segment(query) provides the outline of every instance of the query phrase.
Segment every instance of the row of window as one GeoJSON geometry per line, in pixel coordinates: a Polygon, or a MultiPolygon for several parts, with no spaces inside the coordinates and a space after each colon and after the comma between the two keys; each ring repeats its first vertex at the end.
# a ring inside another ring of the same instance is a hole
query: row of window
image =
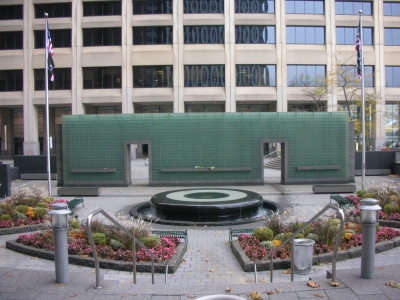
{"type": "MultiPolygon", "coordinates": [[[[148,14],[172,14],[172,0],[145,0],[143,1],[133,0],[133,14],[137,15],[148,14]]],[[[97,16],[122,15],[121,1],[102,1],[100,2],[83,2],[83,16],[97,16]]],[[[224,13],[224,0],[184,0],[184,14],[219,13],[224,13]]],[[[324,0],[286,0],[286,14],[324,14],[324,0]]],[[[262,13],[275,14],[275,0],[235,0],[235,13],[262,13]]],[[[52,3],[50,4],[35,4],[35,18],[44,18],[44,14],[47,13],[49,18],[72,17],[72,7],[71,3],[52,3]]],[[[335,1],[336,15],[358,15],[361,9],[364,15],[372,15],[372,1],[343,1],[335,1]]],[[[22,5],[9,5],[0,7],[0,20],[23,19],[23,9],[22,5]]],[[[384,2],[384,16],[400,16],[400,2],[384,2]]]]}
{"type": "MultiPolygon", "coordinates": [[[[235,27],[235,40],[236,44],[275,44],[275,26],[248,26],[243,25],[235,27]]],[[[184,26],[184,44],[224,44],[224,26],[184,26]]],[[[121,28],[83,28],[83,47],[100,46],[121,46],[121,28]]],[[[133,45],[143,45],[172,44],[172,26],[165,27],[133,27],[133,45]]],[[[325,36],[324,27],[300,26],[287,26],[287,44],[325,44],[325,36]]],[[[4,50],[23,49],[23,36],[22,31],[10,31],[8,32],[0,32],[0,50],[4,50]]],[[[337,45],[354,45],[356,38],[357,27],[336,27],[337,45]]],[[[54,48],[62,48],[71,47],[71,29],[60,29],[51,31],[52,42],[54,48]]],[[[400,46],[400,28],[384,28],[384,35],[385,46],[400,46]]],[[[44,30],[38,30],[34,32],[34,44],[36,49],[45,48],[45,37],[44,30]]],[[[363,28],[363,45],[373,45],[373,28],[363,28]]]]}
{"type": "MultiPolygon", "coordinates": [[[[184,87],[225,87],[225,65],[184,65],[184,87]]],[[[173,66],[133,66],[133,88],[173,87],[173,66]]],[[[266,87],[271,86],[276,86],[276,65],[236,65],[236,86],[266,87]]],[[[325,85],[326,65],[287,65],[287,85],[291,87],[312,87],[325,85]]],[[[121,88],[121,67],[88,67],[83,69],[83,89],[106,89],[121,88]]],[[[0,92],[15,91],[23,91],[23,70],[0,70],[0,92]]],[[[54,73],[55,80],[49,83],[49,90],[71,90],[71,68],[55,68],[54,73]]],[[[400,66],[385,66],[386,87],[400,87],[400,66]]],[[[342,66],[343,70],[337,78],[339,87],[344,84],[343,77],[348,83],[349,79],[357,84],[358,73],[355,66],[342,66]]],[[[45,79],[44,69],[34,69],[34,90],[45,90],[45,79]]],[[[365,86],[370,87],[374,86],[373,76],[374,72],[374,66],[364,66],[365,80],[365,86]]]]}

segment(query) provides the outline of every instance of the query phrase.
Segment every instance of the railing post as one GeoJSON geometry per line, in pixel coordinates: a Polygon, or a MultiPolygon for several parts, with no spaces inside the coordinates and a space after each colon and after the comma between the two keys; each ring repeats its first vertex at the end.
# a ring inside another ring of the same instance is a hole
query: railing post
{"type": "Polygon", "coordinates": [[[291,281],[294,281],[294,236],[292,236],[291,243],[291,281]]]}
{"type": "Polygon", "coordinates": [[[166,265],[165,276],[165,284],[167,284],[167,280],[168,270],[168,261],[166,265]]]}
{"type": "Polygon", "coordinates": [[[134,238],[132,241],[132,254],[133,270],[133,282],[134,284],[138,283],[136,281],[136,243],[134,238]]]}
{"type": "Polygon", "coordinates": [[[255,279],[255,283],[257,283],[257,268],[256,259],[254,259],[254,267],[255,279]]]}

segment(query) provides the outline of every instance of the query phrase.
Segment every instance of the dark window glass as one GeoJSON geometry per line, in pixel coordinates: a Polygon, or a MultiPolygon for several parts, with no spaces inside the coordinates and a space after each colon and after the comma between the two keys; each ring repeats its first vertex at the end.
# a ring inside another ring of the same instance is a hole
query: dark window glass
{"type": "Polygon", "coordinates": [[[167,44],[172,44],[172,32],[173,34],[172,26],[168,26],[166,27],[133,27],[133,45],[146,45],[167,44]]]}
{"type": "Polygon", "coordinates": [[[133,84],[134,88],[146,88],[167,87],[173,87],[173,66],[169,65],[167,66],[133,66],[133,84]]]}
{"type": "Polygon", "coordinates": [[[105,1],[103,2],[83,2],[83,16],[100,16],[117,15],[121,15],[121,1],[105,1]]]}
{"type": "Polygon", "coordinates": [[[191,14],[196,13],[194,14],[207,13],[224,13],[224,0],[184,0],[184,13],[187,14],[191,14]]]}
{"type": "Polygon", "coordinates": [[[44,14],[46,13],[48,14],[48,18],[54,18],[71,17],[72,15],[72,8],[71,3],[61,3],[53,4],[55,3],[51,4],[35,4],[35,18],[39,19],[44,18],[45,18],[44,14]]]}
{"type": "Polygon", "coordinates": [[[288,112],[326,112],[327,110],[327,106],[326,102],[322,101],[318,101],[318,104],[312,103],[310,103],[288,104],[288,112]]]}
{"type": "Polygon", "coordinates": [[[384,31],[384,45],[387,46],[399,46],[400,44],[400,28],[385,28],[384,31]]]}
{"type": "Polygon", "coordinates": [[[362,10],[364,16],[365,15],[372,15],[372,1],[338,1],[336,0],[335,5],[336,11],[336,15],[359,15],[359,10],[362,10]]]}
{"type": "Polygon", "coordinates": [[[275,26],[246,26],[240,25],[242,26],[236,26],[235,30],[236,40],[236,44],[275,44],[275,26]]]}
{"type": "MultiPolygon", "coordinates": [[[[340,65],[341,71],[338,72],[337,78],[337,82],[338,86],[344,86],[342,85],[361,87],[362,83],[358,76],[357,68],[354,64],[354,66],[341,66],[340,65]]],[[[367,87],[374,87],[374,66],[365,66],[364,64],[364,85],[367,87]]]]}
{"type": "Polygon", "coordinates": [[[83,89],[114,89],[121,88],[121,67],[89,67],[87,68],[83,68],[83,89]]]}
{"type": "Polygon", "coordinates": [[[386,82],[385,86],[388,87],[400,87],[400,66],[386,66],[385,69],[385,82],[386,82]]]}
{"type": "Polygon", "coordinates": [[[224,26],[184,26],[184,44],[224,44],[224,26]]]}
{"type": "Polygon", "coordinates": [[[400,3],[398,2],[384,2],[384,15],[387,16],[400,16],[400,3]]]}
{"type": "Polygon", "coordinates": [[[241,105],[237,104],[236,107],[236,112],[269,112],[269,105],[267,104],[253,105],[255,104],[245,105],[241,105]]]}
{"type": "Polygon", "coordinates": [[[324,1],[322,0],[286,0],[286,13],[289,14],[324,14],[324,1]]]}
{"type": "Polygon", "coordinates": [[[325,84],[324,80],[326,76],[326,66],[322,65],[287,65],[288,81],[288,86],[324,86],[325,84]]]}
{"type": "Polygon", "coordinates": [[[15,20],[17,19],[22,20],[23,18],[23,5],[4,5],[0,6],[0,20],[15,20]]]}
{"type": "Polygon", "coordinates": [[[324,34],[325,36],[324,27],[314,27],[294,26],[287,26],[287,43],[290,44],[325,44],[325,41],[324,34]]]}
{"type": "Polygon", "coordinates": [[[0,92],[19,91],[23,91],[23,70],[0,70],[0,92]]]}
{"type": "Polygon", "coordinates": [[[276,86],[276,65],[236,65],[236,86],[276,86]]]}
{"type": "Polygon", "coordinates": [[[12,31],[10,32],[0,32],[0,50],[8,50],[23,49],[23,32],[21,31],[12,31]]]}
{"type": "Polygon", "coordinates": [[[235,0],[235,13],[264,13],[273,14],[275,13],[274,8],[275,1],[273,0],[250,0],[252,1],[246,0],[235,0]]]}
{"type": "Polygon", "coordinates": [[[149,0],[141,1],[133,0],[133,14],[135,15],[150,14],[172,14],[172,0],[149,0]]]}
{"type": "Polygon", "coordinates": [[[210,113],[221,112],[225,112],[225,106],[223,105],[213,104],[215,105],[185,105],[185,112],[190,113],[210,113]]]}
{"type": "MultiPolygon", "coordinates": [[[[71,68],[55,68],[53,72],[54,74],[54,81],[48,81],[48,90],[71,90],[71,68]]],[[[34,69],[34,87],[35,91],[45,90],[45,69],[34,69]]]]}
{"type": "MultiPolygon", "coordinates": [[[[53,48],[67,48],[71,47],[71,29],[62,29],[60,30],[51,30],[50,32],[53,48]]],[[[38,31],[34,31],[34,32],[35,42],[34,40],[35,49],[38,49],[45,48],[45,31],[43,30],[36,30],[38,31]]]]}
{"type": "Polygon", "coordinates": [[[83,46],[87,47],[96,46],[121,46],[121,28],[89,28],[87,29],[83,29],[83,46]]]}
{"type": "Polygon", "coordinates": [[[225,86],[225,65],[184,65],[184,87],[221,87],[225,86]]]}
{"type": "MultiPolygon", "coordinates": [[[[356,38],[357,32],[357,27],[337,27],[336,30],[336,35],[337,41],[335,42],[339,45],[355,45],[356,38]]],[[[372,45],[373,43],[373,28],[369,28],[363,27],[363,36],[362,34],[363,45],[372,45]]]]}

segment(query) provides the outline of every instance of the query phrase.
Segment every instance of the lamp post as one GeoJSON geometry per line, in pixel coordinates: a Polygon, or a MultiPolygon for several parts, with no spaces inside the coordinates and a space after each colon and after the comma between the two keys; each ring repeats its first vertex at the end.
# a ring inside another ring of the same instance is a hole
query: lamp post
{"type": "Polygon", "coordinates": [[[68,208],[67,204],[61,203],[55,203],[50,206],[50,210],[48,213],[51,217],[51,222],[53,231],[54,241],[54,255],[56,278],[56,283],[63,284],[68,283],[69,279],[68,249],[67,240],[68,216],[71,212],[68,208]]]}
{"type": "Polygon", "coordinates": [[[360,205],[361,213],[362,235],[361,267],[361,278],[372,279],[374,276],[375,248],[375,244],[376,226],[378,222],[378,213],[381,208],[378,204],[378,200],[369,198],[361,200],[361,207],[360,205]]]}

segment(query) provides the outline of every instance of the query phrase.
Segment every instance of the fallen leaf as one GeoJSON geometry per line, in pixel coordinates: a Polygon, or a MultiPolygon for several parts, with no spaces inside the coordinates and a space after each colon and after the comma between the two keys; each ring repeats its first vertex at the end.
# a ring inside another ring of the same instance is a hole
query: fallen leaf
{"type": "Polygon", "coordinates": [[[170,276],[175,276],[175,274],[171,274],[170,276]]]}
{"type": "Polygon", "coordinates": [[[213,273],[214,271],[215,270],[211,270],[209,271],[213,273]]]}
{"type": "Polygon", "coordinates": [[[280,293],[280,290],[276,288],[275,287],[275,291],[276,293],[280,293]]]}
{"type": "Polygon", "coordinates": [[[260,280],[261,283],[266,283],[268,281],[265,279],[260,280]]]}
{"type": "Polygon", "coordinates": [[[123,283],[125,282],[120,282],[121,285],[125,284],[123,283]]]}
{"type": "Polygon", "coordinates": [[[314,282],[314,281],[311,280],[307,282],[307,285],[313,288],[317,288],[321,286],[319,284],[314,282]]]}
{"type": "Polygon", "coordinates": [[[58,286],[64,286],[66,284],[55,284],[58,286]]]}
{"type": "Polygon", "coordinates": [[[226,288],[225,290],[227,294],[228,293],[231,292],[231,288],[227,287],[226,288]]]}
{"type": "Polygon", "coordinates": [[[217,233],[218,234],[220,234],[219,230],[217,233]]]}
{"type": "Polygon", "coordinates": [[[269,295],[275,294],[274,293],[274,292],[270,290],[268,290],[265,292],[269,295]]]}
{"type": "Polygon", "coordinates": [[[195,298],[196,296],[191,294],[187,296],[189,297],[187,298],[195,298]]]}
{"type": "Polygon", "coordinates": [[[332,281],[334,282],[330,282],[330,285],[334,287],[336,287],[340,286],[340,283],[337,281],[332,281]]]}
{"type": "Polygon", "coordinates": [[[247,295],[250,299],[255,300],[262,300],[262,297],[260,293],[256,292],[252,292],[247,295]]]}
{"type": "Polygon", "coordinates": [[[283,269],[282,274],[291,274],[291,269],[289,268],[290,269],[284,270],[283,269]]]}
{"type": "Polygon", "coordinates": [[[394,288],[396,288],[400,289],[400,283],[397,283],[393,281],[388,281],[390,282],[386,282],[385,284],[394,288]]]}
{"type": "Polygon", "coordinates": [[[207,225],[204,225],[204,228],[207,228],[207,225]]]}
{"type": "Polygon", "coordinates": [[[72,298],[77,296],[77,294],[72,294],[74,295],[70,295],[69,298],[72,298]]]}
{"type": "Polygon", "coordinates": [[[192,274],[190,273],[186,274],[189,276],[192,274]]]}
{"type": "Polygon", "coordinates": [[[120,296],[125,297],[126,297],[126,294],[123,294],[120,296]]]}
{"type": "Polygon", "coordinates": [[[210,260],[207,259],[204,261],[208,262],[210,260]]]}
{"type": "Polygon", "coordinates": [[[186,260],[184,259],[182,259],[181,263],[186,263],[186,260]]]}
{"type": "Polygon", "coordinates": [[[209,277],[211,276],[208,274],[206,274],[207,279],[209,277]]]}
{"type": "Polygon", "coordinates": [[[324,298],[324,296],[317,293],[313,293],[313,295],[320,298],[324,298]]]}
{"type": "Polygon", "coordinates": [[[7,278],[8,277],[14,276],[11,274],[7,274],[7,278]]]}

